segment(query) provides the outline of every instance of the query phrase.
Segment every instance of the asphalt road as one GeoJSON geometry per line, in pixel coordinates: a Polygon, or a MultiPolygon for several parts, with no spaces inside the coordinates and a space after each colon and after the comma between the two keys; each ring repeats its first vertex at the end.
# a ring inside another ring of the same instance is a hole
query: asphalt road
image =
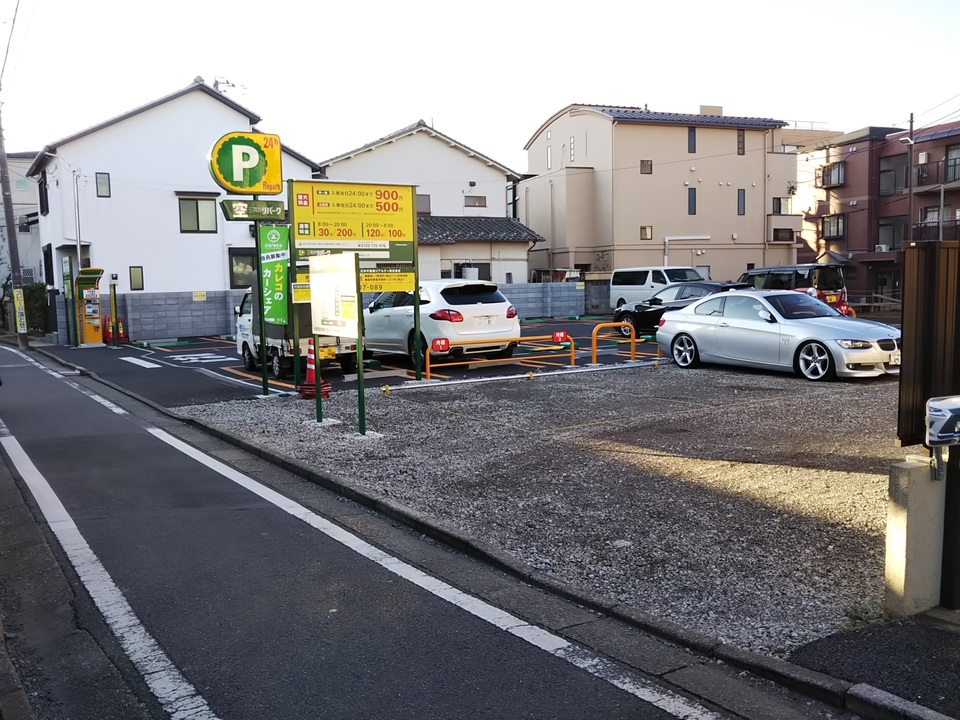
{"type": "MultiPolygon", "coordinates": [[[[159,413],[131,413],[85,378],[62,375],[4,348],[0,444],[6,462],[43,525],[42,533],[63,567],[67,586],[50,591],[55,573],[31,571],[43,549],[38,543],[16,573],[2,564],[5,619],[17,666],[41,718],[299,718],[620,718],[729,717],[664,686],[651,677],[594,654],[419,569],[423,565],[457,565],[464,584],[487,593],[528,593],[516,580],[425,541],[360,508],[318,495],[319,489],[262,462],[188,431],[159,413]],[[389,535],[409,559],[382,550],[389,535]],[[63,657],[70,640],[97,638],[71,650],[69,663],[63,657]],[[116,668],[92,683],[89,670],[98,666],[116,668]],[[258,473],[286,493],[278,493],[254,477],[258,473]],[[42,596],[46,600],[36,608],[22,599],[42,596]],[[166,431],[188,433],[190,445],[166,431]],[[60,624],[43,623],[52,610],[60,624]],[[365,538],[344,525],[361,526],[365,538]]],[[[529,614],[561,616],[553,625],[579,624],[596,618],[565,603],[538,596],[526,603],[529,614]]],[[[696,657],[648,639],[647,662],[679,669],[699,665],[696,657]]],[[[33,527],[24,517],[16,529],[25,536],[33,527]]]]}

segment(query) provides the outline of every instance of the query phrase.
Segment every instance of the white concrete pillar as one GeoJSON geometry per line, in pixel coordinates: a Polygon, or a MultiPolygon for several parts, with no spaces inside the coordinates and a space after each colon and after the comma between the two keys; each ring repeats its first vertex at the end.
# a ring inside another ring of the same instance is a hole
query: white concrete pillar
{"type": "Polygon", "coordinates": [[[945,481],[936,481],[932,466],[923,461],[895,463],[890,469],[886,540],[886,577],[885,608],[894,616],[910,616],[940,605],[940,594],[945,493],[945,481]]]}

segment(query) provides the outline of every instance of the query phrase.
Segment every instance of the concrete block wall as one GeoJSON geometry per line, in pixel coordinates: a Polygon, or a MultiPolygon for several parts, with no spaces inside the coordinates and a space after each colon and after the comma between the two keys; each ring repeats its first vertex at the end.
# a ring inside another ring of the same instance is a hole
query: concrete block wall
{"type": "MultiPolygon", "coordinates": [[[[153,341],[186,337],[232,335],[235,331],[234,307],[240,304],[244,290],[208,291],[204,300],[195,300],[193,293],[126,293],[117,296],[118,315],[122,316],[125,330],[131,341],[153,341]]],[[[517,309],[521,319],[551,318],[564,319],[588,314],[585,307],[585,290],[572,283],[533,283],[503,284],[500,289],[517,309]]],[[[69,344],[65,320],[66,313],[61,297],[58,309],[59,336],[61,344],[69,344]]],[[[103,316],[110,314],[110,294],[104,294],[101,298],[103,316]]],[[[368,293],[363,296],[364,308],[378,295],[368,293]]]]}

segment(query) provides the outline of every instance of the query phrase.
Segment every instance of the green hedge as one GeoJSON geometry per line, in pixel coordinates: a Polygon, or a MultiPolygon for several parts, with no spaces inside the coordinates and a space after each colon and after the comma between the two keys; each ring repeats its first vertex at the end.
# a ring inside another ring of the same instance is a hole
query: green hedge
{"type": "Polygon", "coordinates": [[[34,283],[23,286],[25,308],[28,332],[32,334],[44,334],[48,331],[47,326],[47,302],[46,287],[44,283],[34,283]]]}

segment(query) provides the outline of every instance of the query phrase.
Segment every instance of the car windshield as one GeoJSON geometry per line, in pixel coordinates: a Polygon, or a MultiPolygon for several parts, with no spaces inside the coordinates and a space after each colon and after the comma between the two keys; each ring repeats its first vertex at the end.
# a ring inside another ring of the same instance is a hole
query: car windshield
{"type": "Polygon", "coordinates": [[[786,319],[805,319],[813,317],[846,317],[842,314],[822,301],[802,293],[791,292],[773,295],[766,298],[779,314],[786,319]]]}
{"type": "Polygon", "coordinates": [[[464,305],[506,303],[508,302],[496,285],[482,284],[468,284],[446,287],[439,292],[447,304],[454,305],[464,305]]]}
{"type": "Polygon", "coordinates": [[[705,279],[697,271],[692,268],[671,268],[664,271],[670,282],[697,281],[705,279]]]}

